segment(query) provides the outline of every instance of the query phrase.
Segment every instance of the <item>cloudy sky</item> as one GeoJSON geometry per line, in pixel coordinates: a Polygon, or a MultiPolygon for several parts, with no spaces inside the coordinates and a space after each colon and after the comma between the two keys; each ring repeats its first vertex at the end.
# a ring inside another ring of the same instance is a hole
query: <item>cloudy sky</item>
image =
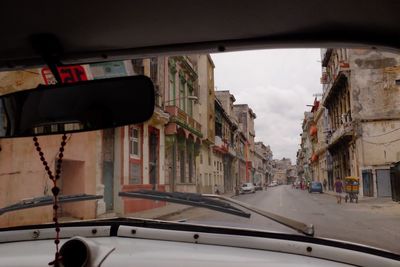
{"type": "Polygon", "coordinates": [[[275,158],[289,157],[295,164],[296,154],[300,141],[301,125],[304,111],[311,109],[305,105],[313,103],[313,95],[322,91],[320,83],[321,70],[320,49],[287,49],[285,50],[265,50],[216,54],[212,55],[215,65],[215,85],[218,90],[230,90],[236,99],[235,104],[249,104],[257,116],[255,121],[256,141],[262,141],[266,144],[270,145],[275,158]]]}

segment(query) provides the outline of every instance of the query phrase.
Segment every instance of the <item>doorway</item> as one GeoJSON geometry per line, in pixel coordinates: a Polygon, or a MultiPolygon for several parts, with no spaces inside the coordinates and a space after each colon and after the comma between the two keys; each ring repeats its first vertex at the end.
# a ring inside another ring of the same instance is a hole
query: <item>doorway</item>
{"type": "Polygon", "coordinates": [[[362,171],[363,187],[363,194],[364,196],[373,197],[373,179],[372,170],[364,170],[362,171]]]}
{"type": "Polygon", "coordinates": [[[104,201],[106,205],[106,211],[112,211],[114,208],[114,168],[114,129],[107,129],[103,131],[103,168],[102,172],[103,172],[104,196],[104,201]]]}
{"type": "Polygon", "coordinates": [[[388,169],[380,169],[376,170],[377,193],[377,196],[380,197],[391,197],[391,189],[390,174],[390,170],[388,169]]]}
{"type": "Polygon", "coordinates": [[[152,190],[156,190],[156,187],[158,179],[158,168],[159,158],[158,154],[159,140],[159,130],[155,128],[151,127],[149,127],[149,181],[152,187],[152,190]]]}
{"type": "MultiPolygon", "coordinates": [[[[82,193],[91,194],[91,192],[87,192],[85,181],[84,171],[85,163],[84,161],[68,160],[63,160],[62,167],[61,177],[59,183],[60,190],[60,194],[65,196],[67,195],[84,194],[82,193]]],[[[81,219],[85,217],[85,209],[89,203],[63,203],[59,205],[58,213],[60,217],[68,217],[81,219]]]]}

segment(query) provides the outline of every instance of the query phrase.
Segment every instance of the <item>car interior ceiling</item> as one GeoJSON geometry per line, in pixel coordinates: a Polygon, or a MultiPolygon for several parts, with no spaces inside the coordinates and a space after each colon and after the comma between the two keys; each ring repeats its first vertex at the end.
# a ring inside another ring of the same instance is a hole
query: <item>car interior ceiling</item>
{"type": "Polygon", "coordinates": [[[108,1],[69,1],[57,2],[56,6],[53,1],[44,0],[40,5],[33,1],[25,3],[22,9],[18,0],[2,3],[0,20],[1,24],[7,26],[0,29],[1,38],[8,41],[0,43],[0,70],[22,68],[44,65],[43,57],[32,46],[32,36],[45,33],[54,35],[63,47],[59,52],[59,60],[66,64],[100,61],[105,61],[143,56],[196,52],[219,52],[266,48],[317,47],[378,47],[397,51],[400,46],[400,38],[396,37],[400,29],[398,21],[398,11],[400,7],[400,1],[387,0],[373,1],[375,0],[353,1],[339,0],[332,2],[314,0],[300,1],[282,0],[278,2],[257,0],[245,2],[236,0],[206,1],[190,2],[181,0],[161,1],[125,1],[116,3],[108,1]],[[185,16],[190,17],[190,21],[182,20],[185,16]]]}

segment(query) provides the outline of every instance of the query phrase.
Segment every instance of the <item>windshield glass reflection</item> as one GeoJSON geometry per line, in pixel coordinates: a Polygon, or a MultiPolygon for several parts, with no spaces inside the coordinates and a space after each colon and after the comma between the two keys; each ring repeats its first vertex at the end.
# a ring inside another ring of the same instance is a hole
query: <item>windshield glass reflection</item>
{"type": "MultiPolygon", "coordinates": [[[[57,212],[61,222],[121,216],[157,219],[193,223],[275,231],[299,235],[297,230],[232,203],[228,206],[197,197],[181,195],[176,203],[170,203],[161,198],[173,192],[204,194],[214,194],[243,202],[256,208],[315,228],[315,236],[349,241],[386,249],[398,253],[400,184],[399,98],[400,56],[389,52],[374,50],[328,48],[330,49],[273,50],[215,54],[167,56],[83,65],[75,68],[83,70],[85,79],[94,80],[140,75],[148,76],[154,84],[154,113],[146,122],[96,131],[67,134],[58,184],[61,196],[76,196],[61,204],[57,212]],[[152,192],[157,198],[137,197],[137,191],[152,192]],[[204,209],[208,205],[214,209],[204,209]]],[[[0,208],[20,205],[0,215],[0,227],[47,223],[53,220],[52,205],[35,205],[38,201],[51,199],[53,186],[32,138],[0,139],[0,208]]],[[[53,83],[50,72],[34,68],[25,75],[24,71],[0,72],[0,91],[4,94],[53,83]]],[[[57,171],[61,135],[38,137],[42,153],[51,171],[57,171]]],[[[32,134],[40,134],[82,130],[84,126],[80,120],[65,120],[51,124],[37,124],[32,134]]],[[[10,118],[21,112],[15,101],[0,101],[0,137],[14,131],[10,118]]],[[[130,99],[126,99],[125,116],[141,113],[130,99]]]]}

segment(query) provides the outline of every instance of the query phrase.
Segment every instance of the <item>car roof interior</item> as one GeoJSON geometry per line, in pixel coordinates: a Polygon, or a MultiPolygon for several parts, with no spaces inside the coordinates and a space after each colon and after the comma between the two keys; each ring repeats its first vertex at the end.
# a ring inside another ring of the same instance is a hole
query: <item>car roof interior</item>
{"type": "Polygon", "coordinates": [[[309,0],[296,1],[290,0],[271,1],[255,0],[243,1],[231,0],[195,1],[172,0],[166,1],[114,1],[96,0],[78,1],[74,0],[62,1],[43,0],[39,1],[3,1],[1,5],[0,52],[0,70],[23,68],[43,65],[45,61],[42,51],[49,48],[46,39],[41,43],[43,47],[37,47],[33,42],[35,36],[45,34],[53,36],[59,43],[59,49],[54,49],[55,56],[64,64],[71,64],[113,60],[156,55],[195,52],[218,52],[265,48],[320,47],[373,47],[396,50],[400,47],[400,25],[399,20],[400,0],[369,0],[357,1],[341,0],[331,1],[309,0]]]}

